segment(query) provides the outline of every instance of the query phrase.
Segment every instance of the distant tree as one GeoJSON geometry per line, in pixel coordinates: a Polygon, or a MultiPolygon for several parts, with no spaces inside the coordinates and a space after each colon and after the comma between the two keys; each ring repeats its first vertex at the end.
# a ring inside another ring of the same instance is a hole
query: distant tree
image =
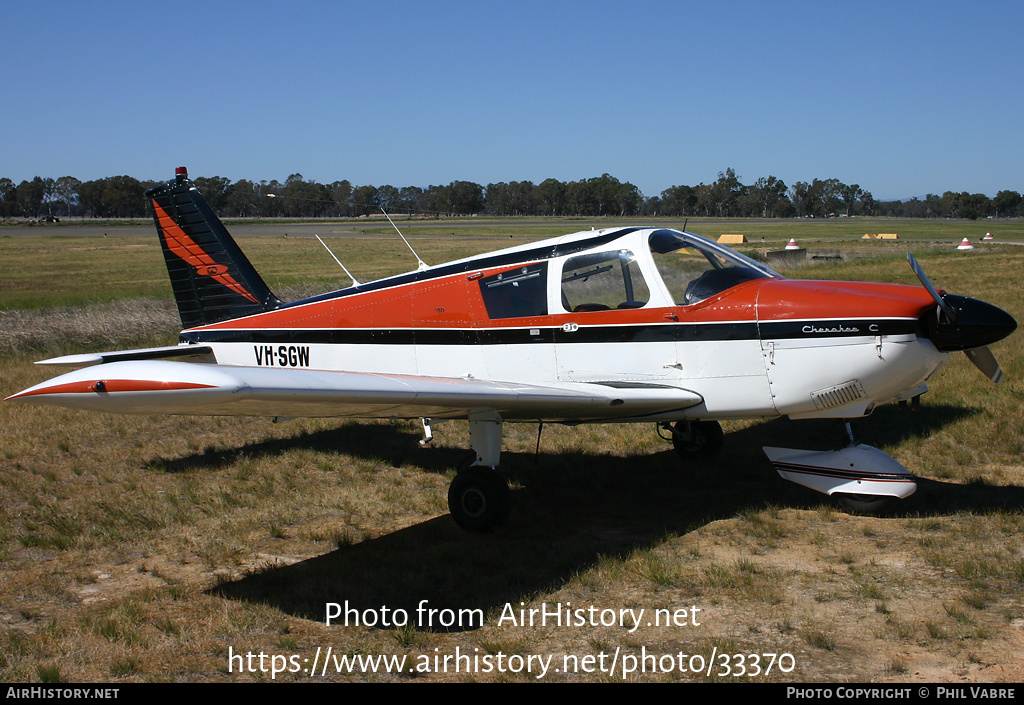
{"type": "Polygon", "coordinates": [[[390,214],[395,204],[399,202],[400,196],[399,190],[393,186],[388,185],[378,187],[373,200],[378,209],[382,209],[386,212],[390,214]]]}
{"type": "Polygon", "coordinates": [[[91,180],[83,183],[79,189],[79,205],[82,211],[82,214],[88,217],[99,217],[103,207],[102,196],[105,185],[106,179],[100,179],[98,180],[91,180]]]}
{"type": "Polygon", "coordinates": [[[482,212],[484,204],[483,187],[477,183],[465,181],[454,181],[447,186],[438,189],[438,196],[445,207],[440,210],[450,215],[466,215],[482,212]]]}
{"type": "Polygon", "coordinates": [[[22,181],[17,188],[17,197],[22,213],[25,217],[37,218],[42,211],[44,201],[47,195],[47,183],[42,177],[36,176],[30,181],[22,181]]]}
{"type": "Polygon", "coordinates": [[[795,216],[796,211],[790,199],[784,194],[776,203],[773,208],[772,215],[777,218],[791,218],[795,216]]]}
{"type": "Polygon", "coordinates": [[[662,199],[656,195],[645,199],[641,207],[640,215],[646,217],[657,217],[663,215],[662,210],[662,199]]]}
{"type": "Polygon", "coordinates": [[[862,212],[864,216],[873,216],[876,203],[871,193],[867,191],[863,191],[860,197],[862,212]]]}
{"type": "Polygon", "coordinates": [[[283,207],[285,214],[291,217],[322,217],[333,205],[333,200],[327,187],[314,181],[305,181],[301,174],[292,174],[286,180],[284,187],[285,202],[283,207]]]}
{"type": "Polygon", "coordinates": [[[554,216],[563,215],[567,206],[567,189],[566,184],[550,177],[535,187],[534,194],[537,202],[540,215],[554,216]]]}
{"type": "Polygon", "coordinates": [[[998,192],[992,202],[993,208],[997,217],[1016,217],[1021,215],[1022,198],[1021,194],[1015,191],[1004,190],[998,192]]]}
{"type": "Polygon", "coordinates": [[[773,176],[759,178],[748,190],[749,201],[756,207],[754,214],[760,217],[775,217],[775,208],[779,201],[785,198],[787,188],[784,182],[773,176]]]}
{"type": "Polygon", "coordinates": [[[17,197],[17,188],[13,181],[9,178],[0,178],[0,217],[7,218],[20,214],[17,197]]]}
{"type": "Polygon", "coordinates": [[[843,184],[836,179],[830,179],[824,180],[814,179],[808,188],[805,198],[805,208],[808,214],[818,217],[826,217],[836,214],[841,204],[841,195],[843,184]]]}
{"type": "Polygon", "coordinates": [[[340,180],[332,183],[329,187],[331,198],[335,205],[335,209],[338,215],[343,216],[351,216],[353,189],[351,183],[347,180],[340,180]]]}
{"type": "Polygon", "coordinates": [[[426,189],[422,189],[419,194],[415,196],[414,201],[415,210],[421,213],[430,214],[435,218],[439,218],[441,214],[440,209],[437,205],[436,191],[439,187],[429,185],[426,189]]]}
{"type": "Polygon", "coordinates": [[[64,214],[71,217],[73,207],[77,205],[82,182],[76,178],[71,176],[62,176],[55,181],[53,190],[57,201],[64,205],[64,214]]]}
{"type": "Polygon", "coordinates": [[[567,214],[577,216],[597,214],[598,208],[597,199],[591,184],[584,180],[567,182],[565,193],[567,214]]]}
{"type": "Polygon", "coordinates": [[[590,180],[598,205],[598,215],[606,215],[622,217],[636,214],[640,209],[644,198],[636,186],[628,182],[621,182],[616,178],[606,173],[599,177],[590,180]]]}
{"type": "Polygon", "coordinates": [[[739,209],[739,199],[745,192],[745,188],[732,168],[727,168],[725,172],[719,172],[717,180],[711,185],[709,196],[714,211],[713,215],[724,217],[736,214],[739,209]]]}
{"type": "Polygon", "coordinates": [[[861,198],[864,192],[858,184],[847,185],[841,184],[838,190],[839,194],[846,206],[846,214],[848,217],[853,215],[854,206],[861,198]]]}
{"type": "Polygon", "coordinates": [[[225,214],[228,206],[228,194],[231,183],[230,179],[218,176],[212,177],[197,177],[193,179],[194,183],[207,202],[214,211],[219,214],[225,214]]]}
{"type": "Polygon", "coordinates": [[[941,198],[941,212],[944,217],[951,218],[956,218],[960,217],[960,211],[962,207],[961,194],[950,191],[945,191],[941,198]]]}
{"type": "Polygon", "coordinates": [[[694,189],[695,202],[694,215],[699,215],[709,217],[715,215],[718,203],[715,197],[715,192],[713,185],[700,182],[694,189]]]}
{"type": "Polygon", "coordinates": [[[377,188],[371,185],[357,186],[353,192],[352,201],[353,213],[357,216],[364,216],[377,211],[375,201],[377,188]]]}
{"type": "Polygon", "coordinates": [[[406,186],[399,189],[398,209],[411,215],[419,211],[418,202],[423,193],[423,189],[416,186],[406,186]]]}
{"type": "Polygon", "coordinates": [[[794,208],[797,217],[802,217],[810,214],[807,210],[807,199],[810,186],[807,182],[797,182],[789,189],[790,200],[794,208]]]}
{"type": "Polygon", "coordinates": [[[991,211],[991,201],[986,195],[978,193],[974,194],[967,194],[966,192],[962,194],[962,200],[961,217],[973,220],[989,215],[991,211]]]}
{"type": "Polygon", "coordinates": [[[103,191],[102,202],[107,215],[105,217],[123,218],[134,217],[141,217],[146,214],[147,202],[144,195],[146,188],[141,182],[133,177],[123,175],[108,178],[106,185],[103,191]]]}
{"type": "Polygon", "coordinates": [[[693,187],[682,185],[675,185],[661,192],[661,200],[662,210],[665,215],[675,217],[684,217],[694,215],[697,202],[697,195],[693,187]]]}
{"type": "Polygon", "coordinates": [[[261,186],[250,181],[242,179],[229,186],[225,195],[225,212],[229,215],[239,217],[254,217],[259,215],[259,204],[262,197],[261,186]]]}
{"type": "Polygon", "coordinates": [[[284,213],[284,185],[275,179],[270,181],[261,181],[258,190],[260,197],[256,204],[259,217],[281,217],[284,213]]]}
{"type": "Polygon", "coordinates": [[[529,181],[518,182],[514,181],[507,183],[487,184],[485,196],[485,209],[494,215],[511,216],[535,215],[534,184],[529,181]]]}

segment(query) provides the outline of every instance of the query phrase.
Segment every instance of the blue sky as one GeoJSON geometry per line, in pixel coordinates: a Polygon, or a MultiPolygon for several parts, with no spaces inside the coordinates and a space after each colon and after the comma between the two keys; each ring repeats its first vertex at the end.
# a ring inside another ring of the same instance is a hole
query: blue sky
{"type": "Polygon", "coordinates": [[[1023,3],[1017,2],[581,2],[400,2],[61,2],[0,0],[0,132],[0,176],[16,180],[71,175],[84,180],[122,174],[165,181],[181,163],[195,176],[282,180],[297,172],[309,180],[393,186],[545,179],[576,180],[608,173],[652,196],[672,185],[710,182],[729,166],[748,184],[771,174],[790,184],[823,177],[859,184],[881,200],[963,190],[991,195],[1002,189],[1024,191],[1023,3]]]}

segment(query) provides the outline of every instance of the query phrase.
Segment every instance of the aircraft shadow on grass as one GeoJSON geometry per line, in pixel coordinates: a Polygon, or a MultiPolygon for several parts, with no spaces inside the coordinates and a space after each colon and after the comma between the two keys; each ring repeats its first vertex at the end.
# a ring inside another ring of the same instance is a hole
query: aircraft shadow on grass
{"type": "MultiPolygon", "coordinates": [[[[423,599],[433,609],[495,611],[542,591],[555,589],[603,560],[623,560],[633,552],[654,547],[670,535],[682,535],[711,522],[768,507],[814,508],[826,500],[816,493],[779,479],[759,448],[782,437],[827,448],[843,445],[846,430],[830,422],[774,420],[727,434],[725,452],[717,459],[683,466],[673,450],[641,456],[623,457],[600,454],[505,453],[503,467],[513,481],[515,510],[508,524],[492,534],[466,534],[446,515],[290,565],[268,565],[243,578],[217,586],[211,592],[225,598],[269,604],[296,616],[323,622],[327,603],[345,604],[358,612],[403,609],[412,616],[423,599]]],[[[239,450],[249,455],[276,454],[289,445],[338,450],[357,456],[410,460],[428,472],[443,472],[462,459],[462,451],[442,448],[417,449],[412,435],[392,425],[353,425],[291,439],[249,445],[239,450]]],[[[895,516],[947,515],[964,509],[980,513],[1024,507],[1024,487],[919,480],[919,493],[896,507],[895,516]]],[[[939,405],[913,412],[888,406],[858,425],[860,440],[880,445],[928,435],[977,413],[974,409],[939,405]]],[[[213,468],[230,461],[233,451],[189,457],[179,462],[213,468]]]]}

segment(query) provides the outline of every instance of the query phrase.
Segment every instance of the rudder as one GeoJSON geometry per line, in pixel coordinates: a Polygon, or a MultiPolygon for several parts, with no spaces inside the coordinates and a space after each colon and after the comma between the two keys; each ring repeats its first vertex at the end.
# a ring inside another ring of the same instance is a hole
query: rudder
{"type": "Polygon", "coordinates": [[[154,218],[183,327],[187,329],[271,310],[282,303],[270,290],[188,176],[185,167],[178,167],[175,180],[155,187],[145,192],[153,208],[154,218]]]}

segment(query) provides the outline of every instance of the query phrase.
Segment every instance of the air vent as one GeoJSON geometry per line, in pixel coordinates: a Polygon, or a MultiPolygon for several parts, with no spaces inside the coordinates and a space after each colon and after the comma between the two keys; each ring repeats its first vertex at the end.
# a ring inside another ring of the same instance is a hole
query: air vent
{"type": "Polygon", "coordinates": [[[817,409],[824,410],[844,406],[852,403],[867,396],[859,380],[853,380],[843,384],[812,392],[811,396],[817,409]]]}

